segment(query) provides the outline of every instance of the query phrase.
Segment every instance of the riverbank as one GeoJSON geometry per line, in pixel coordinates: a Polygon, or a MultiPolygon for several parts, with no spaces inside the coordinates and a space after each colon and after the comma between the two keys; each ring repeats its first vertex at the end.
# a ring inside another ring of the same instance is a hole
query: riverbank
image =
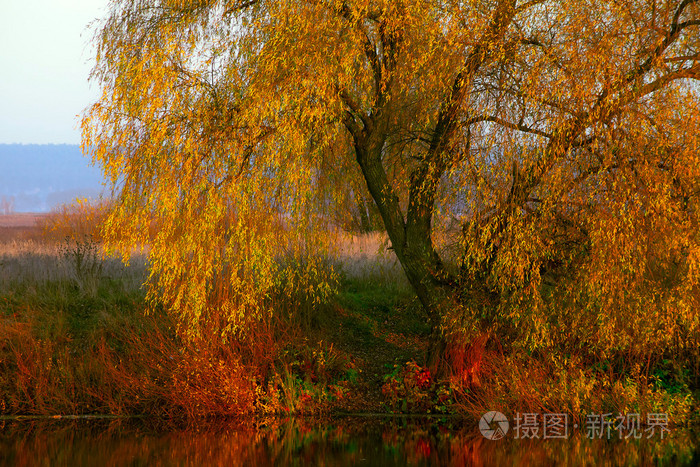
{"type": "Polygon", "coordinates": [[[88,239],[77,241],[46,240],[36,226],[32,232],[3,230],[0,254],[0,414],[38,415],[99,414],[171,417],[214,417],[247,414],[411,413],[454,414],[476,420],[484,413],[496,409],[514,418],[518,413],[565,413],[570,423],[582,423],[589,414],[639,414],[643,424],[649,414],[665,414],[670,424],[687,425],[698,421],[698,375],[689,362],[660,355],[648,360],[597,357],[583,352],[524,353],[493,334],[478,336],[465,345],[454,345],[445,350],[449,366],[438,374],[426,364],[429,328],[422,309],[377,235],[351,238],[332,262],[340,277],[336,293],[325,303],[299,308],[295,314],[276,313],[250,324],[245,335],[224,342],[211,335],[185,341],[174,323],[159,307],[147,304],[142,284],[147,277],[146,258],[134,254],[128,267],[115,258],[105,257],[99,244],[88,239]]]}

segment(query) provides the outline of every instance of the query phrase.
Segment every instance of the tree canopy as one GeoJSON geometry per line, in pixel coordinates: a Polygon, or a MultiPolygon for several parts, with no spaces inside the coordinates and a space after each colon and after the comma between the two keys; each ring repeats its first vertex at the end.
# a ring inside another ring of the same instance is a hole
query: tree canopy
{"type": "Polygon", "coordinates": [[[396,255],[435,328],[450,333],[475,327],[518,329],[531,345],[548,345],[574,327],[587,328],[609,347],[664,342],[678,329],[698,329],[700,148],[700,6],[697,0],[273,0],[115,0],[96,34],[97,52],[94,79],[101,83],[102,98],[84,113],[84,144],[114,185],[118,203],[105,228],[114,246],[128,248],[135,242],[149,243],[153,293],[194,328],[216,309],[225,329],[234,330],[244,316],[260,316],[272,290],[302,290],[317,298],[329,293],[330,283],[315,252],[323,249],[326,214],[356,196],[372,197],[396,255]],[[287,245],[286,259],[281,261],[279,244],[287,245]]]}

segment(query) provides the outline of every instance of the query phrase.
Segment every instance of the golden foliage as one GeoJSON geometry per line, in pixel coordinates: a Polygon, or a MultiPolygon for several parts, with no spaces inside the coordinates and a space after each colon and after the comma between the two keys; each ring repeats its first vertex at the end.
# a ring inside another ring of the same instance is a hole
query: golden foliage
{"type": "Polygon", "coordinates": [[[697,80],[700,76],[700,7],[695,0],[516,1],[286,0],[244,2],[232,0],[116,0],[97,33],[97,63],[93,75],[102,87],[102,98],[83,116],[84,145],[114,185],[117,204],[107,220],[104,235],[112,247],[124,250],[149,241],[153,294],[195,330],[209,315],[224,316],[224,328],[235,333],[246,317],[263,317],[267,311],[265,298],[279,285],[314,296],[327,294],[332,283],[314,255],[328,248],[326,237],[317,233],[331,211],[367,187],[377,206],[397,256],[424,306],[448,328],[465,328],[469,315],[498,327],[500,321],[523,332],[528,343],[547,346],[559,338],[557,327],[593,325],[601,343],[619,338],[626,349],[682,331],[698,332],[698,204],[700,108],[697,80]],[[458,224],[453,257],[440,257],[432,240],[449,218],[458,224]],[[279,263],[283,255],[293,258],[294,272],[279,263]],[[566,322],[569,307],[580,310],[574,322],[566,322]],[[149,240],[146,226],[157,223],[157,233],[149,240]],[[559,302],[562,313],[540,313],[559,302]],[[443,299],[446,288],[458,301],[443,299]]]}

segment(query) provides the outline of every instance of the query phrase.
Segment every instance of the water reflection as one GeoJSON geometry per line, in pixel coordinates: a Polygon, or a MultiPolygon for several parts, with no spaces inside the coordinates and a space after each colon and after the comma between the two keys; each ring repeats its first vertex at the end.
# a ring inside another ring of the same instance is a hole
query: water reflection
{"type": "Polygon", "coordinates": [[[382,417],[346,417],[323,420],[295,419],[249,422],[232,422],[202,423],[192,426],[164,426],[153,421],[118,420],[114,421],[62,420],[0,421],[0,465],[26,466],[45,465],[155,466],[164,465],[382,465],[443,465],[466,466],[516,465],[521,466],[576,465],[699,465],[698,438],[694,431],[677,429],[663,439],[615,440],[590,440],[575,432],[568,440],[516,440],[509,437],[495,442],[485,439],[475,426],[451,419],[390,418],[382,417]]]}

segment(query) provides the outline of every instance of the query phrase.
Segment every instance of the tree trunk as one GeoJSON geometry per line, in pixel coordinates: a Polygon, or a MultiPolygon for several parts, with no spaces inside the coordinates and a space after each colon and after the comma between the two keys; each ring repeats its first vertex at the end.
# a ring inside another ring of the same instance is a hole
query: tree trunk
{"type": "Polygon", "coordinates": [[[440,371],[446,343],[441,330],[442,318],[452,307],[459,306],[457,302],[457,290],[449,278],[433,245],[430,233],[430,212],[426,223],[425,216],[411,215],[406,220],[381,163],[381,147],[383,140],[376,141],[373,145],[359,139],[355,144],[357,158],[369,190],[381,216],[395,252],[408,280],[426,312],[431,330],[430,340],[431,344],[427,360],[434,371],[440,371]]]}

